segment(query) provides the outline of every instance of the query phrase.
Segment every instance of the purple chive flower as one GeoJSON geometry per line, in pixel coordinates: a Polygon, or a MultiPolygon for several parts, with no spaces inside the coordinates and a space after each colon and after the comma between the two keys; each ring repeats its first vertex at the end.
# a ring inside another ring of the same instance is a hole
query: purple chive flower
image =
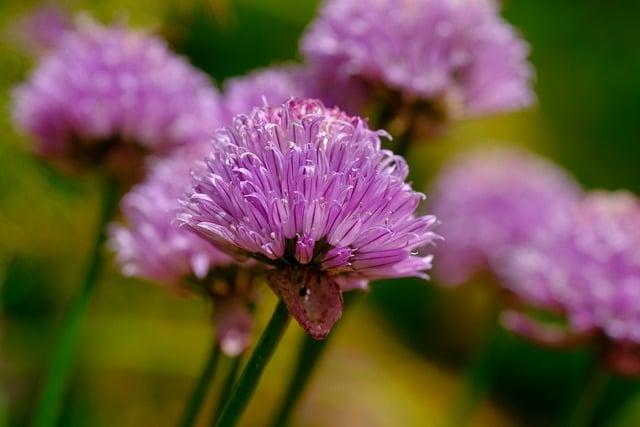
{"type": "Polygon", "coordinates": [[[35,139],[35,152],[63,164],[76,166],[91,162],[107,163],[123,158],[123,152],[139,154],[149,152],[160,155],[166,154],[175,148],[208,137],[215,130],[220,113],[219,96],[206,77],[181,58],[171,53],[163,41],[155,37],[120,26],[104,27],[85,17],[77,23],[76,31],[68,32],[53,51],[44,57],[29,81],[14,91],[14,119],[20,129],[35,139]]]}
{"type": "Polygon", "coordinates": [[[64,10],[51,4],[37,7],[15,25],[13,32],[17,38],[20,45],[31,53],[37,55],[42,54],[51,49],[55,48],[60,41],[68,31],[71,31],[73,27],[71,18],[64,10]]]}
{"type": "Polygon", "coordinates": [[[398,92],[406,100],[427,102],[433,104],[447,103],[449,110],[462,110],[462,115],[471,116],[518,109],[528,106],[535,99],[530,86],[533,70],[527,59],[529,48],[513,27],[500,17],[498,5],[493,0],[327,0],[302,41],[301,49],[311,67],[318,75],[315,80],[325,85],[331,99],[348,101],[352,98],[363,99],[363,92],[373,96],[386,91],[398,92]]]}
{"type": "MultiPolygon", "coordinates": [[[[451,285],[461,284],[480,272],[494,272],[498,262],[513,248],[533,238],[542,238],[551,234],[568,223],[567,213],[573,203],[579,198],[581,193],[576,183],[562,171],[548,161],[517,149],[487,149],[468,153],[453,161],[439,176],[433,187],[432,208],[437,216],[444,219],[439,231],[445,237],[445,241],[438,245],[436,275],[444,282],[451,285]]],[[[531,289],[531,297],[538,298],[536,289],[531,289]]]]}
{"type": "Polygon", "coordinates": [[[197,159],[203,157],[204,149],[189,148],[180,150],[168,157],[154,162],[145,181],[135,186],[123,199],[121,203],[125,225],[111,225],[109,245],[115,250],[117,261],[125,275],[142,277],[169,286],[172,290],[181,291],[195,286],[195,290],[211,297],[214,303],[214,321],[222,349],[231,356],[241,353],[249,344],[252,320],[247,304],[252,296],[250,271],[234,262],[230,257],[196,235],[173,224],[178,206],[177,199],[189,188],[190,180],[189,172],[197,159]]]}
{"type": "Polygon", "coordinates": [[[245,76],[232,79],[225,83],[224,90],[224,103],[231,117],[241,114],[248,114],[256,107],[261,107],[265,105],[280,105],[292,97],[302,97],[306,95],[303,83],[304,75],[301,67],[291,65],[286,66],[273,67],[255,71],[245,76]]]}
{"type": "Polygon", "coordinates": [[[184,200],[179,222],[232,254],[259,259],[273,268],[268,273],[268,281],[274,292],[282,298],[297,321],[314,338],[323,339],[341,315],[343,303],[342,291],[365,287],[369,280],[388,277],[425,276],[431,264],[431,255],[418,255],[417,250],[437,237],[430,229],[436,219],[432,216],[415,216],[415,211],[423,197],[406,183],[408,167],[402,158],[380,148],[382,132],[371,131],[362,119],[350,117],[336,109],[327,109],[318,101],[292,99],[279,108],[265,107],[235,118],[232,126],[218,131],[205,166],[194,173],[193,190],[184,200]]]}
{"type": "Polygon", "coordinates": [[[609,193],[595,192],[590,194],[572,210],[571,225],[550,239],[532,241],[515,252],[505,267],[503,277],[516,292],[529,288],[545,288],[547,297],[540,302],[559,307],[568,316],[570,334],[600,333],[605,339],[607,350],[605,354],[611,367],[619,372],[636,375],[640,373],[640,254],[640,203],[636,197],[626,192],[609,193]]]}

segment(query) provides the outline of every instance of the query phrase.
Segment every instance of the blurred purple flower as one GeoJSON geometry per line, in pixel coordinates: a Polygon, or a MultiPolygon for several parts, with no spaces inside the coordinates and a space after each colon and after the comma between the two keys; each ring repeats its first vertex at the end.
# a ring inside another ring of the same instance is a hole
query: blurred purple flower
{"type": "Polygon", "coordinates": [[[549,239],[531,241],[513,254],[504,268],[503,277],[517,293],[529,288],[545,289],[545,297],[538,302],[542,305],[560,306],[568,317],[571,331],[575,333],[601,332],[609,342],[607,356],[613,368],[624,373],[640,374],[640,273],[640,203],[636,197],[626,192],[609,193],[595,192],[590,194],[572,210],[571,225],[549,239]]]}
{"type": "MultiPolygon", "coordinates": [[[[451,285],[461,284],[476,274],[489,271],[494,273],[504,255],[517,246],[534,238],[542,238],[553,235],[558,229],[567,225],[570,208],[582,193],[575,182],[561,170],[546,160],[517,149],[487,149],[466,154],[453,161],[439,176],[433,187],[432,210],[444,221],[438,231],[446,238],[444,242],[438,245],[436,275],[444,282],[451,285]]],[[[544,290],[537,288],[529,288],[527,298],[538,299],[544,298],[544,290]]]]}
{"type": "Polygon", "coordinates": [[[40,6],[36,8],[18,22],[13,29],[13,33],[17,36],[19,44],[31,53],[36,55],[40,55],[51,49],[55,48],[67,32],[72,30],[73,26],[71,17],[64,10],[57,6],[52,4],[40,6]]]}
{"type": "Polygon", "coordinates": [[[463,115],[470,116],[520,109],[532,103],[535,97],[530,87],[533,71],[527,60],[529,48],[514,28],[499,16],[499,9],[493,0],[370,0],[327,0],[321,9],[319,18],[314,21],[302,40],[301,49],[311,67],[317,75],[315,79],[339,105],[353,98],[363,101],[363,94],[373,95],[384,89],[398,92],[408,100],[421,100],[435,104],[446,103],[450,112],[460,110],[463,115]]]}
{"type": "Polygon", "coordinates": [[[175,148],[210,136],[217,126],[221,114],[218,94],[205,76],[169,50],[161,39],[120,26],[104,27],[85,17],[77,22],[77,31],[68,32],[55,50],[45,56],[29,81],[15,90],[13,112],[17,126],[36,140],[35,149],[37,153],[50,159],[76,166],[92,162],[108,163],[110,156],[118,156],[121,151],[143,153],[165,154],[175,148]]]}
{"type": "Polygon", "coordinates": [[[168,286],[177,292],[186,289],[188,284],[195,285],[195,289],[211,297],[214,303],[214,321],[222,349],[231,356],[236,355],[243,351],[249,343],[252,322],[246,301],[252,297],[250,271],[234,262],[231,258],[198,236],[173,224],[178,206],[177,200],[189,187],[191,180],[189,172],[197,160],[203,157],[205,150],[193,147],[176,151],[172,156],[154,162],[145,181],[135,186],[123,199],[121,203],[125,225],[111,225],[109,245],[115,250],[117,261],[125,275],[142,277],[168,286]]]}
{"type": "Polygon", "coordinates": [[[184,206],[178,221],[228,252],[257,259],[273,267],[268,273],[269,285],[283,300],[300,325],[314,338],[323,339],[342,314],[342,291],[365,287],[369,280],[387,277],[425,276],[433,258],[428,255],[418,256],[416,251],[437,237],[430,229],[436,219],[432,216],[415,217],[414,213],[424,195],[413,191],[405,181],[409,170],[403,158],[380,148],[382,132],[370,131],[362,119],[349,117],[337,109],[327,109],[318,101],[292,99],[280,108],[266,107],[254,110],[249,116],[237,115],[232,126],[218,131],[205,167],[195,172],[192,192],[183,201],[184,206]]]}
{"type": "Polygon", "coordinates": [[[571,251],[568,261],[572,267],[561,299],[567,307],[573,324],[577,329],[600,328],[613,340],[630,340],[640,344],[640,303],[640,276],[640,205],[637,199],[629,193],[591,193],[581,204],[573,217],[573,227],[570,245],[571,251]]]}
{"type": "Polygon", "coordinates": [[[226,108],[232,117],[241,114],[249,114],[254,108],[269,105],[280,105],[292,97],[302,97],[306,95],[303,84],[304,74],[301,67],[293,65],[267,68],[252,72],[245,76],[231,79],[224,85],[224,100],[226,108]]]}

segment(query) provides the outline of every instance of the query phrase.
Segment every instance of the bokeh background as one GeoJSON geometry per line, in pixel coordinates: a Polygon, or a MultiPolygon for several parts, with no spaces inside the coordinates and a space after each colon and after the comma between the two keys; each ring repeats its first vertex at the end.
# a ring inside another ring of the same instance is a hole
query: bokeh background
{"type": "MultiPolygon", "coordinates": [[[[628,189],[640,194],[640,2],[634,0],[602,1],[506,0],[503,15],[520,30],[532,46],[531,59],[537,71],[538,106],[524,112],[456,123],[446,135],[429,145],[415,147],[410,156],[414,186],[427,191],[429,181],[450,156],[476,145],[517,144],[547,156],[569,170],[587,188],[628,189]]],[[[19,48],[11,34],[16,20],[34,7],[37,2],[0,0],[0,357],[0,425],[25,425],[36,401],[58,325],[83,272],[85,255],[91,246],[98,205],[98,181],[90,176],[79,180],[61,176],[30,157],[27,140],[16,133],[10,123],[10,88],[27,77],[34,60],[19,48]]],[[[468,368],[478,361],[477,349],[483,347],[493,301],[487,286],[477,282],[452,291],[417,280],[378,281],[337,328],[333,341],[295,415],[294,426],[442,426],[451,415],[468,368]]],[[[151,283],[120,277],[110,263],[102,277],[83,331],[61,426],[151,426],[174,425],[205,358],[212,335],[209,306],[198,297],[180,298],[151,283]]],[[[123,19],[132,25],[152,28],[167,38],[172,47],[212,76],[216,83],[258,67],[297,58],[297,40],[316,10],[318,0],[107,1],[71,1],[61,4],[70,11],[88,11],[104,22],[123,19]]],[[[590,356],[587,350],[555,351],[539,349],[505,332],[491,340],[493,381],[478,386],[488,392],[472,422],[478,426],[549,426],[562,419],[575,391],[582,386],[590,356]]],[[[261,425],[280,395],[302,331],[292,323],[246,415],[244,425],[261,425]]],[[[617,379],[610,383],[595,419],[598,426],[640,426],[640,387],[637,381],[617,379]]],[[[273,297],[264,289],[256,332],[260,330],[273,305],[273,297]]],[[[212,408],[215,391],[208,397],[212,408]]]]}

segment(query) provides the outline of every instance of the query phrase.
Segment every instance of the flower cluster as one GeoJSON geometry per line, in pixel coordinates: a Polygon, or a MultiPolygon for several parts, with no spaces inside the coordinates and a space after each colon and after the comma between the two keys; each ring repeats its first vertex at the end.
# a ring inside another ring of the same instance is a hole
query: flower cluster
{"type": "Polygon", "coordinates": [[[78,22],[76,30],[67,32],[54,50],[44,58],[29,81],[14,91],[14,118],[19,128],[35,139],[37,153],[50,159],[58,159],[76,166],[91,163],[107,163],[112,156],[121,160],[124,152],[165,154],[175,148],[208,137],[217,126],[221,114],[219,96],[206,77],[181,58],[170,52],[163,41],[155,37],[118,26],[104,27],[86,18],[78,22]]]}
{"type": "Polygon", "coordinates": [[[629,340],[640,344],[640,306],[635,303],[640,295],[640,254],[638,250],[640,243],[640,204],[636,198],[628,193],[621,192],[612,194],[602,193],[593,193],[582,202],[573,217],[574,224],[570,239],[570,255],[562,260],[571,264],[566,266],[567,280],[561,299],[566,304],[573,326],[580,330],[595,328],[601,329],[613,340],[629,340]]]}
{"type": "MultiPolygon", "coordinates": [[[[579,187],[562,171],[547,161],[517,149],[486,149],[466,154],[450,163],[437,179],[433,187],[432,210],[444,221],[439,230],[445,237],[445,241],[438,245],[436,273],[443,282],[453,285],[459,284],[484,271],[495,271],[496,264],[515,247],[534,238],[540,239],[552,235],[568,224],[568,211],[581,194],[579,187]]],[[[530,288],[529,292],[536,293],[538,288],[530,288]]]]}
{"type": "Polygon", "coordinates": [[[530,104],[535,98],[529,86],[533,71],[527,60],[529,48],[514,29],[500,17],[498,8],[493,0],[374,0],[370,1],[350,0],[327,0],[302,41],[301,48],[310,66],[318,75],[317,80],[327,82],[325,90],[339,100],[347,100],[352,97],[361,99],[363,93],[373,94],[383,88],[401,93],[406,99],[460,105],[464,115],[479,115],[522,108],[530,104]]]}
{"type": "Polygon", "coordinates": [[[168,158],[154,161],[147,178],[136,186],[121,200],[122,210],[126,225],[113,225],[110,229],[110,246],[115,250],[117,260],[125,275],[141,277],[165,284],[178,291],[184,290],[186,284],[192,284],[196,290],[210,296],[214,303],[214,314],[217,333],[222,348],[228,355],[238,355],[249,344],[251,317],[247,308],[247,301],[252,297],[251,282],[251,271],[245,266],[238,265],[228,256],[194,234],[179,228],[173,224],[177,209],[177,199],[188,189],[190,182],[189,172],[196,161],[202,157],[205,150],[200,146],[181,149],[168,158]]]}
{"type": "Polygon", "coordinates": [[[241,114],[248,114],[256,107],[261,107],[267,105],[280,105],[292,97],[305,97],[305,74],[302,68],[294,65],[289,66],[273,67],[255,71],[245,76],[234,78],[225,83],[224,92],[224,104],[231,117],[241,114]]]}
{"type": "Polygon", "coordinates": [[[405,181],[409,169],[402,158],[380,148],[380,138],[384,133],[369,130],[362,119],[350,117],[336,109],[327,109],[318,101],[292,99],[280,108],[265,107],[235,118],[232,126],[217,131],[205,166],[194,173],[193,190],[183,201],[184,206],[178,220],[185,226],[228,252],[257,259],[274,268],[267,274],[271,287],[284,301],[295,318],[310,335],[319,339],[325,337],[342,313],[342,291],[365,286],[368,280],[386,277],[424,276],[431,265],[431,255],[417,255],[417,250],[437,237],[431,230],[435,217],[414,215],[423,195],[413,191],[405,181]]]}
{"type": "Polygon", "coordinates": [[[197,153],[205,150],[195,149],[181,149],[170,157],[153,162],[147,177],[142,183],[136,185],[123,199],[121,203],[123,215],[128,226],[112,226],[111,231],[111,245],[116,249],[117,259],[125,275],[138,276],[179,287],[191,276],[197,279],[204,279],[212,267],[232,264],[232,259],[195,235],[175,227],[172,223],[177,211],[177,199],[188,189],[190,181],[189,171],[200,157],[197,153]]]}
{"type": "Polygon", "coordinates": [[[527,295],[529,289],[543,289],[545,297],[536,301],[543,307],[557,307],[568,316],[570,333],[585,334],[595,331],[601,333],[610,343],[610,362],[615,369],[627,373],[640,373],[640,307],[637,303],[640,292],[640,257],[638,250],[640,243],[640,202],[631,194],[624,192],[612,193],[596,192],[590,194],[571,210],[571,226],[546,239],[534,239],[514,252],[506,264],[501,276],[514,292],[527,295]]]}

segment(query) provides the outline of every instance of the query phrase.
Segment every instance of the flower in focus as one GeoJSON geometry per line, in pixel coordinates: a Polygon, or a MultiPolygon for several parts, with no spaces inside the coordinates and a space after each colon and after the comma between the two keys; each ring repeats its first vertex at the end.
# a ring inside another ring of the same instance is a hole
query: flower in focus
{"type": "Polygon", "coordinates": [[[370,1],[350,0],[327,0],[321,9],[319,18],[314,21],[302,40],[301,49],[311,67],[318,75],[316,80],[325,83],[327,96],[339,104],[352,98],[364,101],[363,94],[390,98],[389,91],[397,94],[402,102],[430,105],[431,114],[438,113],[444,103],[445,115],[473,116],[520,109],[532,103],[534,96],[529,84],[534,71],[527,61],[529,49],[516,30],[500,17],[498,5],[492,0],[374,0],[370,1]]]}
{"type": "MultiPolygon", "coordinates": [[[[582,194],[575,182],[561,170],[546,160],[517,149],[487,149],[466,154],[453,161],[438,177],[432,189],[433,195],[431,207],[437,216],[444,219],[439,231],[447,238],[442,244],[438,245],[436,275],[444,282],[451,285],[461,284],[479,273],[488,271],[493,273],[505,255],[519,245],[532,239],[541,239],[552,235],[569,223],[568,213],[572,205],[582,194]]],[[[530,288],[531,298],[542,298],[537,288],[530,288]]]]}
{"type": "Polygon", "coordinates": [[[125,275],[142,277],[168,286],[179,292],[190,286],[194,291],[203,293],[211,298],[214,304],[214,321],[222,349],[231,356],[241,353],[249,344],[252,321],[248,306],[253,296],[252,287],[252,271],[236,263],[228,256],[198,236],[173,224],[177,209],[177,199],[188,189],[190,182],[190,171],[197,159],[203,157],[204,149],[189,147],[177,151],[171,156],[154,162],[145,181],[135,186],[123,199],[121,203],[125,225],[112,225],[110,229],[110,246],[115,250],[117,261],[125,275]]]}
{"type": "Polygon", "coordinates": [[[266,105],[280,105],[292,97],[301,97],[305,96],[303,85],[303,72],[301,68],[294,66],[283,66],[267,68],[253,72],[245,76],[231,79],[224,85],[224,102],[229,114],[233,117],[239,114],[248,114],[256,107],[262,107],[266,105]]]}
{"type": "Polygon", "coordinates": [[[371,131],[362,119],[351,117],[336,109],[327,109],[319,101],[291,99],[280,108],[265,107],[235,118],[232,126],[218,131],[204,167],[194,172],[193,191],[184,198],[179,222],[228,252],[257,259],[272,267],[267,278],[275,293],[282,298],[295,319],[315,339],[324,339],[342,313],[343,291],[365,287],[369,280],[388,277],[426,276],[432,257],[416,251],[437,237],[430,229],[436,219],[432,216],[416,216],[415,211],[423,197],[404,182],[409,169],[402,158],[380,148],[382,132],[371,131]]]}
{"type": "Polygon", "coordinates": [[[575,334],[599,333],[605,341],[607,363],[618,372],[636,375],[640,373],[640,279],[640,203],[636,197],[626,192],[609,193],[595,192],[590,194],[572,210],[572,225],[550,239],[532,241],[513,254],[502,275],[516,293],[528,288],[546,289],[547,298],[540,302],[561,307],[569,322],[569,332],[575,334]]]}
{"type": "Polygon", "coordinates": [[[35,139],[35,150],[38,154],[67,167],[97,163],[120,171],[132,168],[126,160],[139,159],[141,154],[150,153],[163,155],[178,147],[209,137],[218,125],[217,118],[221,115],[219,96],[206,77],[181,58],[174,55],[159,38],[118,26],[104,27],[85,17],[78,22],[76,31],[68,32],[53,51],[44,57],[29,81],[14,91],[14,119],[20,129],[35,139]]]}

